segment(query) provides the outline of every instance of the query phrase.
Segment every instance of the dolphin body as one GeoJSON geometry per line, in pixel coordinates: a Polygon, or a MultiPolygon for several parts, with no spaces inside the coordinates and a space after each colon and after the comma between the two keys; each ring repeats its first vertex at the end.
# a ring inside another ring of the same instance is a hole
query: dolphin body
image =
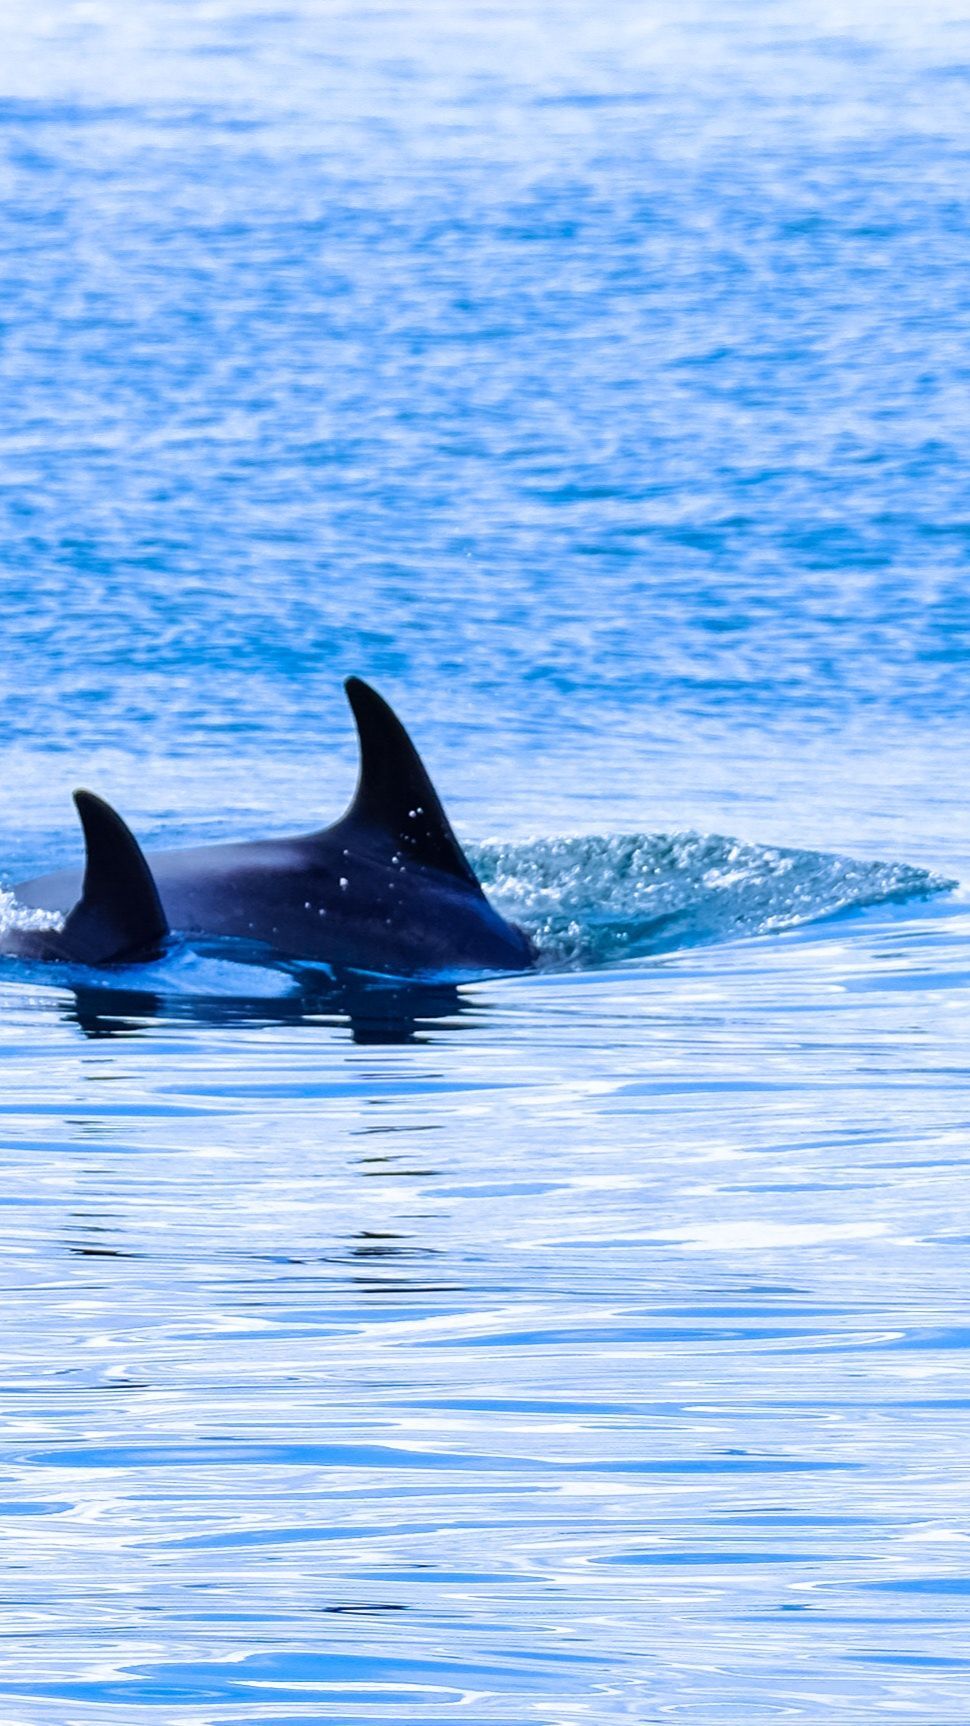
{"type": "Polygon", "coordinates": [[[325,965],[329,968],[404,977],[468,975],[520,971],[534,965],[538,953],[527,935],[493,910],[446,817],[434,787],[405,729],[386,702],[362,680],[350,677],[345,686],[360,739],[360,771],[354,799],[342,818],[326,829],[295,837],[223,844],[144,854],[118,814],[87,791],[74,794],[86,843],[86,869],[59,871],[16,885],[14,893],[21,905],[65,916],[62,929],[10,931],[3,949],[24,956],[108,965],[153,956],[171,930],[191,939],[232,938],[266,949],[279,958],[325,965]]]}

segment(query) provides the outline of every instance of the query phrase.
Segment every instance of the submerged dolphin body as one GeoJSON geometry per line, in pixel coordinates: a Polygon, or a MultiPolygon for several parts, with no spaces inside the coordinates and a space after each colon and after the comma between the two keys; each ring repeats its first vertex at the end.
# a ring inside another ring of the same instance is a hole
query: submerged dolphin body
{"type": "MultiPolygon", "coordinates": [[[[89,965],[112,964],[157,956],[170,931],[149,866],[130,830],[110,806],[85,790],[73,794],[84,835],[86,858],[83,880],[74,875],[61,928],[13,928],[4,934],[1,950],[26,959],[61,960],[89,965]]],[[[38,908],[60,911],[62,906],[37,902],[38,908]]]]}
{"type": "Polygon", "coordinates": [[[83,886],[78,872],[70,870],[35,878],[13,889],[21,905],[67,915],[61,932],[25,931],[6,947],[31,956],[77,959],[85,963],[110,963],[155,951],[168,928],[188,937],[230,937],[261,945],[282,958],[395,976],[463,975],[524,970],[534,964],[537,952],[524,932],[502,919],[489,903],[454,834],[415,747],[390,707],[365,683],[353,677],[345,684],[360,740],[360,772],[355,796],[345,815],[328,829],[300,836],[142,854],[121,819],[87,792],[76,794],[88,851],[83,886]]]}

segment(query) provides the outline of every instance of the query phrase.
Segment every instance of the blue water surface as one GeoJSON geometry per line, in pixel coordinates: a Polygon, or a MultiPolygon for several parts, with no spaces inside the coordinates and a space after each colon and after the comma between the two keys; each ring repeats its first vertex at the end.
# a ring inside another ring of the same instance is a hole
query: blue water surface
{"type": "Polygon", "coordinates": [[[309,829],[337,815],[352,791],[356,752],[340,679],[367,676],[401,709],[497,905],[529,926],[545,955],[537,974],[469,986],[326,986],[230,953],[178,952],[115,979],[0,967],[2,1358],[0,1717],[4,1726],[354,1726],[823,1722],[899,1717],[963,1726],[970,1715],[970,1322],[970,860],[966,736],[970,571],[970,21],[954,0],[872,4],[470,4],[237,0],[12,0],[0,15],[0,767],[0,926],[15,918],[14,883],[79,855],[69,791],[85,783],[113,800],[148,844],[309,829]]]}

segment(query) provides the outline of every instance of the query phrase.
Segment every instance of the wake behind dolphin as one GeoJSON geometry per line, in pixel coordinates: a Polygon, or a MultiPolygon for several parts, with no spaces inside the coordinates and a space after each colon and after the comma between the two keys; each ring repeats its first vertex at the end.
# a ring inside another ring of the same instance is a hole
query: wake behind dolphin
{"type": "Polygon", "coordinates": [[[540,951],[544,968],[583,970],[702,946],[779,933],[836,917],[935,897],[956,887],[954,880],[906,863],[857,859],[836,853],[756,844],[714,834],[682,832],[554,837],[515,842],[491,841],[471,849],[475,867],[501,912],[526,927],[540,951]]]}

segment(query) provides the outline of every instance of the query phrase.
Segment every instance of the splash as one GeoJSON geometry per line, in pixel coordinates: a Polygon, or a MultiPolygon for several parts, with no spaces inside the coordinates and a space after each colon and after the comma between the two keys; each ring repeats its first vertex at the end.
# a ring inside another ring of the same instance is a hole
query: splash
{"type": "Polygon", "coordinates": [[[18,902],[13,891],[0,889],[0,939],[11,931],[33,931],[58,930],[62,928],[64,920],[60,914],[40,909],[29,908],[18,902]]]}
{"type": "Polygon", "coordinates": [[[955,882],[907,864],[862,861],[835,854],[783,848],[766,848],[722,836],[690,833],[541,839],[515,844],[485,843],[473,851],[473,860],[498,910],[527,928],[549,964],[578,968],[790,928],[848,911],[932,895],[952,889],[955,882]]]}

